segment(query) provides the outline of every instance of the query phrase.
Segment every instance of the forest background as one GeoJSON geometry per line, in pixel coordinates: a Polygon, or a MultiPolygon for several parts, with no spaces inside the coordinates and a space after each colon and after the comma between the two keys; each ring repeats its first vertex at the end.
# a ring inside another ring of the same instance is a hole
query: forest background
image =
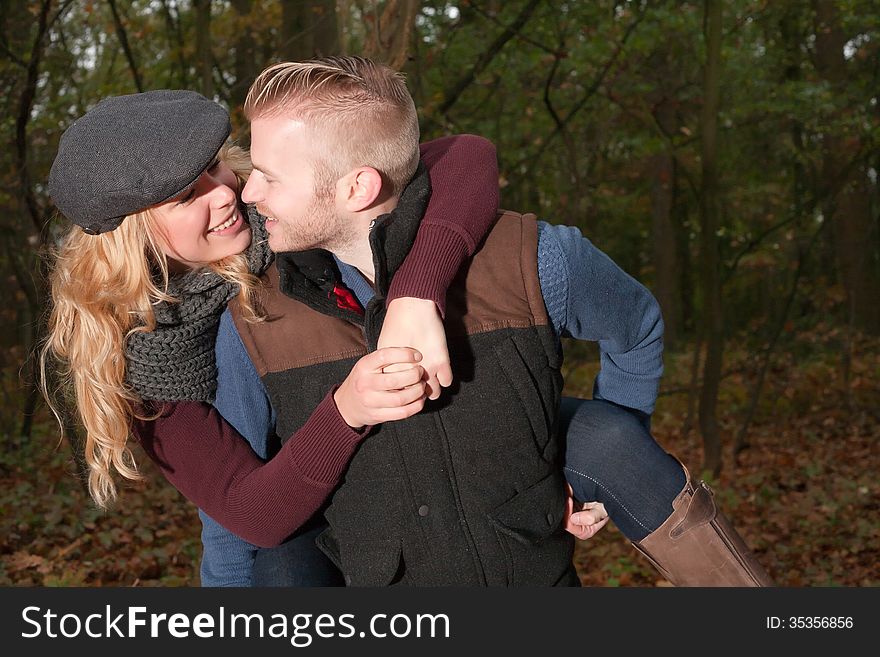
{"type": "MultiPolygon", "coordinates": [[[[406,0],[26,0],[0,3],[0,293],[0,585],[197,585],[200,529],[195,510],[141,457],[150,485],[127,486],[111,512],[97,512],[80,484],[75,432],[64,442],[36,392],[33,356],[47,305],[43,256],[65,228],[45,193],[48,171],[64,128],[105,96],[159,88],[192,88],[230,108],[234,132],[245,146],[249,135],[240,108],[251,80],[270,62],[336,53],[364,54],[404,70],[420,111],[423,140],[464,131],[488,137],[497,145],[503,206],[578,227],[624,269],[650,287],[662,305],[666,327],[666,370],[652,427],[659,442],[712,482],[717,498],[780,585],[880,585],[880,453],[880,104],[880,11],[873,0],[586,1],[484,0],[453,2],[406,0]]],[[[577,548],[578,571],[587,585],[666,585],[612,526],[577,548]]],[[[597,366],[595,348],[566,343],[567,394],[589,397],[597,366]]]]}

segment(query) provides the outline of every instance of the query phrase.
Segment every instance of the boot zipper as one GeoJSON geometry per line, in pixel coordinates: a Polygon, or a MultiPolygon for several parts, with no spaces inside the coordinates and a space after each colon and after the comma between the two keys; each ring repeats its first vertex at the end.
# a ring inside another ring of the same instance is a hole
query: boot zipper
{"type": "MultiPolygon", "coordinates": [[[[746,572],[756,585],[760,584],[752,571],[745,562],[725,531],[713,518],[710,522],[716,533],[721,539],[727,548],[728,552],[733,554],[745,573],[746,572]]],[[[701,480],[700,485],[706,489],[714,499],[714,492],[710,485],[701,480]]]]}

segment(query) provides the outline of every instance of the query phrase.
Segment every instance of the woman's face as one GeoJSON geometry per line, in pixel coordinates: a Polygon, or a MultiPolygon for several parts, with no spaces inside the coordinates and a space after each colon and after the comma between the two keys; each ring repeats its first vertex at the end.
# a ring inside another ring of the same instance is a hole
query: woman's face
{"type": "Polygon", "coordinates": [[[251,238],[250,228],[244,218],[238,196],[238,179],[230,168],[220,160],[216,160],[201,175],[194,186],[186,193],[152,207],[152,213],[158,226],[157,236],[159,244],[168,259],[172,271],[180,271],[205,265],[242,252],[249,246],[251,238]]]}

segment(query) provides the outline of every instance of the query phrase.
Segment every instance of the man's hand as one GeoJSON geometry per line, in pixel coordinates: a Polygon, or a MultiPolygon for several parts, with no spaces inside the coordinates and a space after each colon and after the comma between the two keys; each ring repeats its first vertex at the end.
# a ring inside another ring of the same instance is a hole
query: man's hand
{"type": "Polygon", "coordinates": [[[389,421],[404,419],[417,413],[423,408],[426,395],[425,373],[422,367],[416,364],[421,358],[421,354],[414,349],[403,347],[382,348],[361,358],[334,394],[335,403],[342,417],[349,426],[356,429],[389,421]],[[392,373],[385,371],[393,366],[398,370],[392,373]]]}
{"type": "Polygon", "coordinates": [[[581,540],[592,538],[600,529],[606,525],[609,519],[608,515],[603,504],[598,502],[587,502],[579,505],[578,511],[574,512],[574,505],[573,492],[569,484],[567,487],[568,498],[567,496],[564,518],[564,529],[581,540]]]}
{"type": "MultiPolygon", "coordinates": [[[[417,349],[423,356],[420,363],[427,375],[428,397],[433,400],[440,396],[441,388],[450,386],[453,379],[446,339],[445,331],[438,309],[433,301],[410,297],[402,297],[390,301],[377,347],[411,347],[417,349]]],[[[385,372],[399,371],[400,366],[386,367],[385,372]]]]}

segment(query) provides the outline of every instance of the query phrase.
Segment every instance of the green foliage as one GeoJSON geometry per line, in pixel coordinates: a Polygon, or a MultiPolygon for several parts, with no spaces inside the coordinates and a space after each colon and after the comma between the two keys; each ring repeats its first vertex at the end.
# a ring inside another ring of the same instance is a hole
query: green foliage
{"type": "MultiPolygon", "coordinates": [[[[498,47],[499,39],[529,5],[528,0],[455,2],[422,1],[406,71],[421,114],[426,139],[450,132],[470,132],[490,137],[498,146],[504,206],[533,211],[555,222],[577,225],[630,273],[652,286],[655,276],[651,158],[673,156],[676,164],[672,187],[683,269],[679,289],[690,329],[699,325],[699,277],[692,271],[698,255],[703,3],[614,1],[537,3],[522,26],[498,47]]],[[[847,36],[846,81],[830,82],[816,68],[816,18],[808,3],[725,2],[719,151],[723,199],[722,258],[728,268],[724,288],[729,336],[745,331],[761,341],[773,325],[754,331],[753,320],[771,319],[792,281],[791,261],[814,232],[828,190],[822,189],[823,146],[830,136],[853,144],[853,160],[876,164],[880,132],[876,95],[880,14],[869,0],[838,1],[841,28],[847,36]]],[[[29,171],[38,202],[48,208],[44,182],[61,133],[70,122],[105,96],[136,91],[130,63],[121,48],[108,2],[53,3],[27,135],[29,171]]],[[[280,2],[212,2],[211,54],[216,98],[231,107],[235,126],[246,143],[247,130],[236,103],[251,75],[283,53],[280,2]]],[[[159,3],[139,0],[118,4],[134,63],[146,89],[195,86],[198,79],[194,8],[188,0],[159,3]]],[[[3,29],[12,56],[0,60],[6,108],[0,127],[4,142],[14,144],[16,112],[33,46],[40,0],[32,0],[6,12],[3,29]]],[[[0,155],[0,209],[19,240],[27,240],[33,229],[21,200],[13,151],[0,155]]],[[[376,25],[384,3],[340,2],[341,42],[356,54],[376,25]]],[[[830,231],[810,256],[806,279],[827,268],[830,231]]]]}

